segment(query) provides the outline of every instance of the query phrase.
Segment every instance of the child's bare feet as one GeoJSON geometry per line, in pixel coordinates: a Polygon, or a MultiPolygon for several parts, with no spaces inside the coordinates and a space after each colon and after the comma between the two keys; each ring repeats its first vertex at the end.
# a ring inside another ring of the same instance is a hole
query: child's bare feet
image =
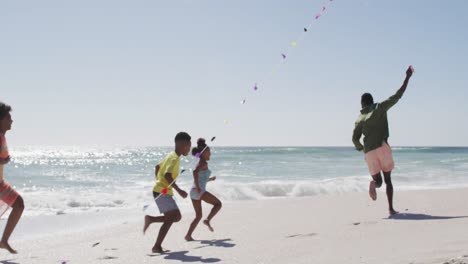
{"type": "Polygon", "coordinates": [[[144,219],[143,235],[144,233],[145,235],[145,233],[151,224],[151,221],[150,216],[146,215],[144,219]]]}
{"type": "Polygon", "coordinates": [[[160,254],[170,252],[170,250],[165,250],[161,247],[159,246],[155,246],[154,248],[153,246],[152,253],[158,253],[160,254]]]}
{"type": "Polygon", "coordinates": [[[191,236],[187,235],[185,238],[186,241],[190,242],[191,241],[195,241],[191,236]]]}
{"type": "Polygon", "coordinates": [[[371,198],[371,199],[375,201],[377,199],[377,195],[375,181],[371,181],[369,187],[369,194],[371,198]]]}
{"type": "Polygon", "coordinates": [[[208,220],[204,220],[203,222],[208,228],[211,232],[214,232],[214,230],[210,224],[210,221],[208,220]]]}
{"type": "Polygon", "coordinates": [[[12,248],[9,244],[8,242],[0,242],[0,248],[6,249],[7,250],[12,254],[17,254],[17,251],[12,248]]]}

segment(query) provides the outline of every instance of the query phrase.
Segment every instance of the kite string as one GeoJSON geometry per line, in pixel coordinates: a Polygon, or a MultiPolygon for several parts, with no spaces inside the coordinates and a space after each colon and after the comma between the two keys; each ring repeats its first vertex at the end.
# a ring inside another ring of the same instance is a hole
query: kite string
{"type": "MultiPolygon", "coordinates": [[[[313,20],[307,25],[309,26],[304,27],[302,32],[297,39],[289,44],[285,52],[281,54],[281,58],[275,66],[274,66],[272,71],[264,75],[260,82],[255,83],[253,87],[253,92],[256,92],[259,88],[259,86],[263,88],[263,84],[267,82],[271,76],[275,75],[277,70],[283,65],[285,64],[286,60],[286,56],[290,56],[293,52],[290,53],[291,50],[294,51],[293,47],[294,48],[305,39],[307,33],[321,16],[325,14],[327,10],[329,5],[331,5],[334,0],[328,0],[327,3],[323,5],[320,12],[315,15],[313,20]]],[[[230,125],[230,121],[227,119],[224,120],[225,126],[222,127],[225,128],[230,125]]],[[[249,96],[245,96],[241,101],[241,104],[245,104],[249,96]]]]}
{"type": "MultiPolygon", "coordinates": [[[[270,73],[265,74],[265,77],[261,79],[261,82],[256,82],[252,90],[256,91],[259,89],[258,86],[264,87],[262,85],[267,82],[272,75],[276,74],[277,69],[279,69],[286,62],[287,56],[291,56],[289,55],[294,53],[290,51],[295,47],[305,38],[306,34],[310,29],[313,25],[315,21],[319,19],[325,12],[327,10],[327,6],[324,5],[319,13],[315,15],[314,20],[306,27],[305,27],[303,31],[298,38],[289,45],[284,53],[281,53],[281,58],[279,62],[275,65],[270,73]]],[[[207,145],[201,152],[197,153],[196,158],[200,158],[201,154],[209,147],[207,145]]],[[[162,190],[167,192],[167,188],[171,187],[177,179],[173,179],[173,180],[167,187],[162,190]]],[[[161,193],[154,199],[155,201],[161,197],[165,193],[161,193]]],[[[247,99],[247,95],[240,103],[245,104],[247,99]]],[[[327,2],[330,4],[335,0],[328,0],[327,2]]],[[[180,174],[182,175],[186,170],[184,168],[180,174]]],[[[190,165],[192,168],[195,158],[190,165]]],[[[225,124],[227,125],[230,123],[225,120],[225,124]]],[[[214,141],[216,137],[213,137],[211,141],[214,141]]]]}
{"type": "MultiPolygon", "coordinates": [[[[272,71],[268,73],[264,77],[260,79],[262,81],[255,83],[253,88],[254,92],[258,90],[260,86],[261,87],[269,80],[271,76],[276,74],[277,70],[286,62],[287,57],[290,57],[293,53],[294,49],[293,48],[297,46],[305,38],[307,33],[313,25],[321,16],[325,14],[327,8],[334,0],[327,0],[328,5],[323,5],[320,12],[315,15],[313,21],[309,23],[308,27],[305,27],[303,31],[295,41],[293,41],[281,55],[282,56],[279,62],[274,66],[272,71]]],[[[248,98],[251,98],[246,96],[241,101],[242,105],[246,103],[248,98]]]]}

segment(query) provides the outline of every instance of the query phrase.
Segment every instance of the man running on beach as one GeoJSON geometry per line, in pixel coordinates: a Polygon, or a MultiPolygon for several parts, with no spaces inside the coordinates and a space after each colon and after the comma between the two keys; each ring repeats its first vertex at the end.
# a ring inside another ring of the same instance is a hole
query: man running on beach
{"type": "Polygon", "coordinates": [[[371,94],[367,93],[363,94],[361,98],[361,102],[362,108],[361,113],[355,124],[355,128],[353,134],[353,143],[358,151],[364,151],[368,168],[373,180],[370,182],[369,191],[369,195],[374,200],[378,199],[376,189],[382,187],[382,177],[381,172],[383,173],[386,186],[386,190],[389,206],[389,213],[392,215],[399,213],[393,209],[393,186],[391,180],[391,173],[394,167],[394,163],[391,149],[388,143],[389,133],[387,116],[387,112],[391,107],[397,103],[404,93],[407,87],[409,81],[414,71],[411,65],[406,72],[406,77],[403,84],[396,94],[381,103],[375,103],[371,94]],[[360,139],[364,134],[364,146],[361,144],[360,139]]]}

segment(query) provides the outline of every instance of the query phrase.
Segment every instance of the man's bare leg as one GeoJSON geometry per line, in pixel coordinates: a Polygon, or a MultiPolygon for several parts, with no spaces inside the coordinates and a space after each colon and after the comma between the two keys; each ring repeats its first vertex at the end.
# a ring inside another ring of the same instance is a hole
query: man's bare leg
{"type": "Polygon", "coordinates": [[[376,188],[380,188],[382,184],[382,177],[380,173],[372,176],[373,180],[370,182],[369,189],[369,194],[371,198],[371,199],[375,201],[377,199],[377,195],[376,188]]]}
{"type": "Polygon", "coordinates": [[[399,213],[393,208],[393,185],[391,179],[391,171],[389,172],[384,172],[384,179],[386,186],[386,191],[388,200],[389,208],[389,214],[392,215],[399,213]]]}

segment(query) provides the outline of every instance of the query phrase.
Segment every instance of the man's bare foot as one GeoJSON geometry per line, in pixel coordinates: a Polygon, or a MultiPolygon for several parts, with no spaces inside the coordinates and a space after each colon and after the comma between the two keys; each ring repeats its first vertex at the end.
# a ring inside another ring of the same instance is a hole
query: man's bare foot
{"type": "Polygon", "coordinates": [[[17,251],[12,248],[9,244],[8,242],[0,242],[0,248],[6,249],[7,250],[12,254],[17,254],[17,251]]]}
{"type": "Polygon", "coordinates": [[[191,241],[195,241],[192,237],[187,235],[185,238],[186,241],[190,242],[191,241]]]}
{"type": "Polygon", "coordinates": [[[211,227],[210,222],[209,220],[204,220],[203,222],[208,228],[211,232],[214,232],[214,229],[211,227]]]}
{"type": "Polygon", "coordinates": [[[170,250],[166,250],[161,247],[155,247],[157,246],[153,247],[152,252],[153,253],[160,253],[158,254],[166,253],[170,252],[170,250]]]}
{"type": "Polygon", "coordinates": [[[375,201],[377,199],[377,195],[375,181],[371,181],[369,187],[369,194],[371,198],[371,199],[375,201]]]}
{"type": "Polygon", "coordinates": [[[146,215],[144,219],[143,235],[144,233],[145,235],[145,233],[151,224],[151,221],[150,216],[146,215]]]}
{"type": "Polygon", "coordinates": [[[400,212],[393,210],[395,209],[393,209],[389,210],[389,212],[390,216],[398,214],[400,212]]]}

